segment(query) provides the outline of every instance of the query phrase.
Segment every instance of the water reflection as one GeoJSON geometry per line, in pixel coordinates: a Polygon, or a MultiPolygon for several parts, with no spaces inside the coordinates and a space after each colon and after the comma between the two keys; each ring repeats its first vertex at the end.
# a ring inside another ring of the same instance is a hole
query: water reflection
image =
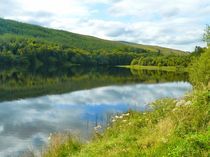
{"type": "Polygon", "coordinates": [[[96,123],[106,126],[107,122],[107,116],[121,112],[125,112],[130,109],[140,110],[144,110],[147,108],[147,104],[159,98],[166,97],[173,97],[178,98],[191,89],[190,83],[178,82],[176,83],[148,84],[135,84],[116,86],[116,85],[72,92],[59,95],[49,95],[35,98],[31,98],[12,101],[8,101],[0,103],[0,156],[5,156],[10,155],[14,156],[25,149],[30,148],[39,149],[43,144],[47,142],[47,138],[51,132],[62,131],[67,130],[78,134],[84,138],[88,138],[90,135],[96,123]]]}
{"type": "Polygon", "coordinates": [[[156,83],[180,81],[188,81],[188,74],[186,73],[173,72],[159,71],[155,71],[141,70],[139,71],[120,68],[107,67],[99,68],[95,68],[67,67],[69,68],[61,67],[42,67],[44,68],[32,69],[17,68],[2,70],[0,70],[0,102],[2,101],[13,100],[21,98],[36,97],[45,95],[50,94],[61,94],[84,89],[88,89],[105,86],[114,85],[122,85],[134,83],[156,83]]]}

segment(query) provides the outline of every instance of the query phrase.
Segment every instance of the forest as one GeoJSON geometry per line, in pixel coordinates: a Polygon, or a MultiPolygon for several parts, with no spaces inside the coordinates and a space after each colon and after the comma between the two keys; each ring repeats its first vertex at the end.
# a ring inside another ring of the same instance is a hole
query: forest
{"type": "Polygon", "coordinates": [[[146,52],[131,52],[125,53],[122,51],[115,51],[111,52],[101,51],[92,51],[84,50],[77,48],[70,48],[60,44],[50,43],[35,39],[31,38],[23,38],[7,35],[1,36],[0,41],[0,62],[1,66],[16,65],[38,66],[45,65],[70,65],[74,64],[87,65],[110,65],[127,64],[135,57],[139,55],[144,55],[146,52]]]}

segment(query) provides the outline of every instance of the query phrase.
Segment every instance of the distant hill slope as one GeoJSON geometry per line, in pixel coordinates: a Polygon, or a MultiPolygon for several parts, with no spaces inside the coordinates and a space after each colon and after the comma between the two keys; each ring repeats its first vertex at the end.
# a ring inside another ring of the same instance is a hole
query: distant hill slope
{"type": "Polygon", "coordinates": [[[138,48],[144,49],[150,51],[156,51],[154,52],[160,51],[160,53],[165,54],[170,54],[172,53],[181,55],[184,54],[188,54],[190,53],[185,51],[173,49],[159,46],[151,45],[147,45],[132,43],[130,42],[120,41],[121,43],[131,46],[138,48]]]}
{"type": "Polygon", "coordinates": [[[68,47],[86,49],[90,50],[93,49],[93,50],[98,49],[113,49],[122,47],[123,44],[118,43],[118,42],[102,40],[94,37],[76,34],[65,31],[52,29],[47,28],[39,26],[28,24],[23,23],[10,20],[8,20],[0,19],[0,34],[12,34],[16,35],[32,37],[41,39],[45,39],[45,40],[58,43],[63,45],[64,44],[68,45],[68,47]]]}
{"type": "Polygon", "coordinates": [[[0,35],[7,34],[19,36],[30,37],[36,38],[50,42],[61,44],[73,48],[77,48],[90,51],[102,51],[100,50],[106,51],[121,50],[136,51],[135,48],[138,51],[143,50],[149,52],[157,52],[160,50],[161,55],[162,54],[170,54],[172,53],[180,55],[180,54],[184,54],[186,53],[182,51],[159,47],[153,46],[144,45],[136,44],[125,42],[112,41],[100,39],[95,37],[82,35],[69,32],[60,30],[51,29],[39,26],[28,24],[23,23],[11,20],[7,20],[0,18],[0,35]]]}

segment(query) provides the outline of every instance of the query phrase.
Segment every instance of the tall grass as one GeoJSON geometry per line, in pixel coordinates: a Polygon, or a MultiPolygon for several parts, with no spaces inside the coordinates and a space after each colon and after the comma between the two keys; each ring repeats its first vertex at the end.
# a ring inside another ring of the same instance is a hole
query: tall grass
{"type": "Polygon", "coordinates": [[[59,133],[52,135],[49,137],[50,143],[47,148],[46,147],[42,153],[42,156],[47,157],[65,157],[70,156],[80,151],[82,144],[79,139],[72,135],[68,133],[59,133]]]}

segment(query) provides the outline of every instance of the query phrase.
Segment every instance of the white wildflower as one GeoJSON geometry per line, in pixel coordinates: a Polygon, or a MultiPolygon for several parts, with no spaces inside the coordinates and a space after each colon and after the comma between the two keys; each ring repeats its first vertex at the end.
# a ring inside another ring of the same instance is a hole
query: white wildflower
{"type": "Polygon", "coordinates": [[[181,100],[177,102],[176,105],[178,107],[179,107],[185,104],[187,102],[185,100],[181,100]]]}
{"type": "Polygon", "coordinates": [[[118,119],[120,117],[116,115],[115,118],[118,119]]]}
{"type": "Polygon", "coordinates": [[[172,111],[173,112],[174,112],[178,109],[176,108],[174,108],[172,111]]]}
{"type": "Polygon", "coordinates": [[[164,143],[167,143],[169,141],[165,138],[163,138],[160,140],[164,143]]]}
{"type": "Polygon", "coordinates": [[[94,127],[94,131],[95,129],[96,131],[102,128],[101,125],[98,125],[94,127]]]}
{"type": "Polygon", "coordinates": [[[129,116],[130,114],[128,112],[127,114],[123,114],[123,116],[129,116]]]}
{"type": "Polygon", "coordinates": [[[187,101],[184,105],[187,106],[192,104],[192,102],[191,101],[187,101]]]}
{"type": "Polygon", "coordinates": [[[123,119],[123,116],[120,116],[117,118],[122,119],[123,119]]]}
{"type": "Polygon", "coordinates": [[[49,142],[52,138],[52,134],[51,132],[48,138],[49,142]]]}

